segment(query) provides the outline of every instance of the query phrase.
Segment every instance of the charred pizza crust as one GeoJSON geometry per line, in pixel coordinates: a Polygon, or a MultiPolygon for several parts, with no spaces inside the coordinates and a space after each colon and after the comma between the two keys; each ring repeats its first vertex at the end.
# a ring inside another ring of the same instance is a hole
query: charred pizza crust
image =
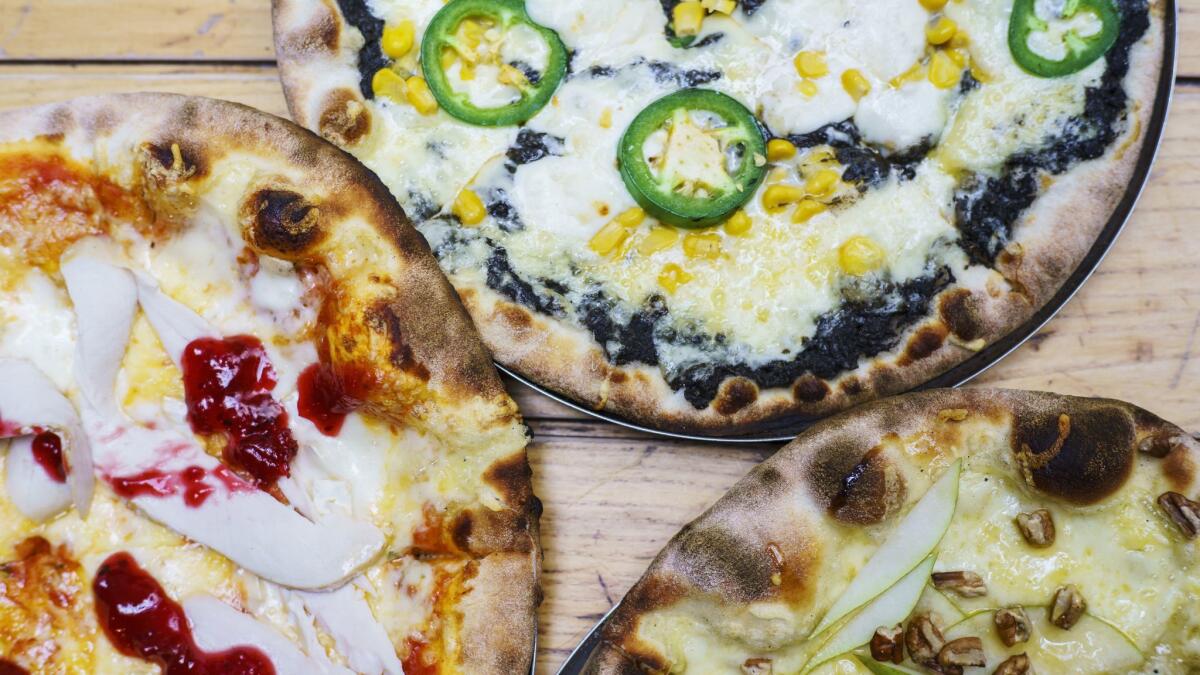
{"type": "MultiPolygon", "coordinates": [[[[747,377],[732,374],[719,381],[715,397],[703,408],[692,407],[668,382],[659,367],[636,363],[616,366],[590,332],[526,307],[483,283],[454,274],[449,275],[496,361],[533,381],[593,409],[606,411],[641,424],[670,431],[725,435],[770,431],[781,420],[792,425],[799,420],[818,418],[870,400],[916,388],[960,364],[1028,321],[1053,297],[1091,251],[1128,188],[1143,149],[1164,64],[1166,0],[1149,2],[1150,28],[1130,51],[1130,70],[1123,83],[1130,105],[1121,133],[1100,158],[1080,163],[1065,174],[1045,179],[1044,191],[1013,225],[1012,241],[999,253],[992,268],[998,273],[984,283],[952,283],[932,296],[927,316],[903,331],[895,348],[859,360],[858,367],[827,379],[806,372],[786,387],[763,388],[747,377]]],[[[329,0],[273,0],[275,39],[284,89],[293,119],[352,152],[371,132],[375,114],[360,90],[358,58],[365,39],[343,13],[344,4],[329,0]]]]}
{"type": "MultiPolygon", "coordinates": [[[[442,533],[430,550],[397,552],[452,560],[463,567],[456,605],[447,609],[446,624],[457,622],[458,666],[463,672],[504,673],[527,672],[532,664],[541,553],[538,535],[539,502],[532,493],[526,453],[527,432],[514,402],[509,398],[471,322],[426,244],[379,180],[347,154],[294,124],[241,105],[212,99],[162,94],[98,96],[0,114],[0,148],[28,143],[43,144],[102,174],[103,184],[131,196],[126,214],[150,237],[180,232],[196,214],[195,187],[232,154],[251,156],[258,169],[239,197],[240,226],[246,246],[257,253],[283,259],[321,275],[323,294],[315,339],[321,359],[335,371],[371,374],[359,391],[367,412],[400,428],[414,427],[437,438],[447,452],[474,453],[485,447],[500,454],[477,480],[479,495],[436,516],[442,533]],[[109,162],[118,157],[131,157],[130,163],[113,167],[109,162]]],[[[106,232],[109,204],[102,193],[82,225],[22,232],[0,227],[5,244],[23,246],[32,265],[53,261],[75,238],[106,232]]]]}
{"type": "MultiPolygon", "coordinates": [[[[1166,534],[1177,553],[1173,565],[1190,559],[1191,541],[1153,500],[1120,496],[1122,489],[1140,479],[1156,494],[1170,491],[1193,497],[1200,486],[1200,441],[1183,430],[1138,407],[1120,401],[1011,390],[961,389],[914,393],[870,403],[818,423],[753,470],[702,515],[684,527],[658,555],[603,628],[602,641],[584,669],[588,674],[666,672],[672,663],[659,642],[647,640],[644,633],[653,616],[675,611],[692,618],[713,642],[732,641],[749,656],[771,657],[769,646],[787,642],[767,628],[777,603],[801,618],[801,640],[844,586],[839,568],[855,564],[845,554],[853,536],[869,533],[876,546],[895,524],[905,504],[911,505],[925,491],[910,484],[914,476],[928,485],[927,471],[941,472],[957,458],[982,464],[974,470],[1011,479],[1020,498],[1053,509],[1061,539],[1081,524],[1072,521],[1124,500],[1149,527],[1166,534]],[[1063,416],[1070,430],[1063,438],[1063,416]]],[[[1194,669],[1200,655],[1177,648],[1164,651],[1194,669]]]]}

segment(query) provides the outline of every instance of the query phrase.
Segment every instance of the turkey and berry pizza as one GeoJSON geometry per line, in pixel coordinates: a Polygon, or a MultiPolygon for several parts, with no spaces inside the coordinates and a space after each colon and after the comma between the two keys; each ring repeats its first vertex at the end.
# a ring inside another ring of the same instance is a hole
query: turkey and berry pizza
{"type": "Polygon", "coordinates": [[[297,126],[242,106],[208,99],[146,94],[86,99],[0,114],[0,524],[0,673],[402,674],[527,672],[531,665],[539,563],[536,499],[531,494],[524,425],[435,258],[380,182],[346,154],[297,126]]]}
{"type": "Polygon", "coordinates": [[[585,670],[589,675],[650,673],[839,674],[993,673],[1003,675],[1087,673],[1185,674],[1200,671],[1200,627],[1196,540],[1200,527],[1200,441],[1140,408],[1119,401],[1076,398],[1036,392],[965,389],[910,394],[866,405],[818,424],[755,469],[669,543],[613,613],[585,670]]]}
{"type": "Polygon", "coordinates": [[[384,181],[431,245],[499,363],[581,403],[659,428],[717,433],[743,431],[770,420],[818,415],[925,383],[1010,333],[1048,302],[1091,250],[1127,188],[1144,143],[1164,60],[1164,1],[1156,0],[350,0],[274,0],[275,46],[294,119],[354,153],[384,181]]]}

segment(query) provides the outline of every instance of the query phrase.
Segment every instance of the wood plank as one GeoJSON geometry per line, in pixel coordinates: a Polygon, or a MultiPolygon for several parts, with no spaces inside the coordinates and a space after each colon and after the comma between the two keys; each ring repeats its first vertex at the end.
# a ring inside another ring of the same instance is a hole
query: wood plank
{"type": "MultiPolygon", "coordinates": [[[[164,59],[200,61],[211,60],[268,60],[274,57],[269,3],[265,0],[78,0],[0,0],[0,58],[28,60],[164,59]],[[119,12],[119,30],[113,25],[119,12]]],[[[1181,76],[1200,77],[1200,0],[1180,0],[1179,71],[1181,76]]]]}
{"type": "Polygon", "coordinates": [[[165,59],[204,60],[269,60],[274,58],[269,0],[0,0],[0,58],[27,60],[165,59]]]}
{"type": "MultiPolygon", "coordinates": [[[[1200,240],[1193,227],[1200,215],[1200,86],[1184,85],[1178,91],[1166,139],[1150,185],[1131,223],[1096,276],[1038,337],[980,379],[981,384],[1049,389],[1070,393],[1116,396],[1134,401],[1192,429],[1200,429],[1200,408],[1194,404],[1200,388],[1200,287],[1194,262],[1200,259],[1200,240]]],[[[661,440],[585,419],[513,382],[512,391],[528,415],[536,438],[531,450],[537,492],[545,504],[543,543],[546,550],[540,672],[551,674],[579,638],[638,577],[650,559],[680,526],[694,517],[772,449],[766,446],[728,447],[661,440]]],[[[38,103],[91,93],[152,89],[227,97],[282,114],[283,102],[272,68],[117,66],[33,66],[0,64],[0,107],[38,103]]]]}

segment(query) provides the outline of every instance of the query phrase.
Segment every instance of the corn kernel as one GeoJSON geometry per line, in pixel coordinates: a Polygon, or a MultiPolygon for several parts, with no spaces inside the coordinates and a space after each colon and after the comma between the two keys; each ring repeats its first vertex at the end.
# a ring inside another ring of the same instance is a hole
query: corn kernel
{"type": "Polygon", "coordinates": [[[736,0],[701,0],[701,5],[707,10],[728,15],[732,13],[736,8],[737,4],[736,0]]]}
{"type": "Polygon", "coordinates": [[[460,24],[457,31],[467,49],[472,54],[464,54],[464,58],[473,59],[475,51],[483,41],[485,29],[480,23],[472,19],[466,19],[460,24]]]}
{"type": "Polygon", "coordinates": [[[441,51],[439,60],[441,69],[444,71],[448,71],[458,58],[458,52],[450,48],[446,48],[441,51]]]}
{"type": "Polygon", "coordinates": [[[819,91],[818,85],[811,80],[804,79],[798,84],[797,88],[800,93],[809,98],[816,96],[819,91]]]}
{"type": "Polygon", "coordinates": [[[414,75],[406,80],[407,89],[406,96],[408,102],[422,114],[427,115],[437,112],[438,104],[426,82],[422,77],[414,75]]]}
{"type": "Polygon", "coordinates": [[[786,139],[778,138],[768,140],[767,149],[767,159],[772,162],[777,162],[792,158],[796,155],[797,149],[795,145],[786,139]]]}
{"type": "Polygon", "coordinates": [[[692,275],[685,271],[682,267],[675,263],[669,263],[664,265],[657,278],[659,285],[663,287],[668,293],[673,294],[682,285],[687,283],[693,279],[692,275]]]}
{"type": "Polygon", "coordinates": [[[845,90],[856,102],[868,94],[871,90],[871,83],[863,74],[859,69],[849,69],[844,71],[841,77],[842,85],[845,90]]]}
{"type": "Polygon", "coordinates": [[[626,240],[629,234],[627,229],[614,219],[603,226],[591,239],[588,245],[590,249],[599,255],[604,256],[610,253],[626,240]]]}
{"type": "Polygon", "coordinates": [[[463,189],[457,196],[452,206],[452,212],[464,225],[471,226],[478,225],[486,215],[486,209],[481,199],[473,190],[463,189]]]}
{"type": "Polygon", "coordinates": [[[398,59],[408,54],[412,49],[415,39],[415,27],[412,21],[404,20],[395,25],[385,27],[382,34],[381,45],[384,54],[393,59],[398,59]]]}
{"type": "Polygon", "coordinates": [[[841,269],[846,273],[857,276],[863,275],[882,267],[884,260],[884,252],[881,247],[870,238],[863,236],[854,236],[849,239],[839,248],[838,259],[841,269]]]}
{"type": "Polygon", "coordinates": [[[825,60],[825,56],[822,52],[814,51],[801,51],[794,58],[794,64],[797,71],[802,77],[809,78],[820,78],[829,73],[828,65],[825,60]]]}
{"type": "Polygon", "coordinates": [[[906,83],[918,81],[923,78],[924,67],[919,61],[903,73],[893,78],[889,81],[889,85],[893,88],[900,88],[906,83]]]}
{"type": "Polygon", "coordinates": [[[938,50],[930,59],[928,78],[937,88],[948,89],[957,85],[961,77],[962,69],[954,60],[943,51],[938,50]]]}
{"type": "Polygon", "coordinates": [[[813,149],[806,158],[807,163],[815,164],[832,163],[837,161],[836,155],[830,146],[824,145],[813,149]]]}
{"type": "Polygon", "coordinates": [[[529,85],[529,81],[525,75],[520,69],[508,64],[503,64],[500,68],[500,72],[497,78],[500,83],[514,86],[518,88],[523,88],[529,85]]]}
{"type": "Polygon", "coordinates": [[[718,235],[707,233],[692,233],[684,236],[683,243],[684,254],[691,258],[717,259],[721,253],[721,241],[718,235]]]}
{"type": "Polygon", "coordinates": [[[619,214],[614,220],[626,228],[632,228],[641,224],[644,220],[646,216],[645,211],[639,207],[632,207],[619,214]]]}
{"type": "Polygon", "coordinates": [[[605,108],[601,114],[598,123],[600,127],[607,129],[612,127],[612,108],[605,108]]]}
{"type": "Polygon", "coordinates": [[[969,47],[971,42],[967,33],[959,28],[955,33],[952,39],[949,42],[947,46],[958,49],[963,49],[969,47]]]}
{"type": "Polygon", "coordinates": [[[652,228],[645,238],[640,241],[637,246],[637,251],[643,255],[650,255],[654,253],[668,248],[674,245],[679,238],[679,233],[675,228],[663,226],[657,226],[652,228]]]}
{"type": "Polygon", "coordinates": [[[406,94],[406,87],[404,79],[393,71],[387,68],[382,68],[375,73],[372,79],[372,89],[376,96],[382,96],[397,102],[401,102],[405,100],[406,94]]]}
{"type": "Polygon", "coordinates": [[[831,169],[822,169],[813,174],[806,182],[805,187],[805,191],[810,195],[817,197],[825,197],[832,194],[838,181],[842,178],[838,171],[831,169]]]}
{"type": "Polygon", "coordinates": [[[766,180],[767,183],[777,183],[789,178],[790,174],[789,170],[785,167],[779,166],[770,170],[767,175],[766,180]]]}
{"type": "Polygon", "coordinates": [[[959,68],[966,69],[969,62],[969,54],[966,50],[956,49],[949,49],[945,51],[947,55],[959,68]]]}
{"type": "Polygon", "coordinates": [[[934,45],[943,45],[953,39],[957,32],[957,24],[951,19],[945,16],[941,16],[935,21],[926,26],[926,37],[929,44],[934,45]]]}
{"type": "Polygon", "coordinates": [[[792,223],[801,223],[806,222],[816,215],[823,212],[828,209],[826,205],[814,199],[803,199],[797,204],[792,216],[792,223]]]}
{"type": "Polygon", "coordinates": [[[674,33],[679,36],[693,36],[699,34],[705,14],[704,8],[698,0],[686,0],[675,6],[672,13],[674,33]]]}
{"type": "Polygon", "coordinates": [[[765,209],[770,212],[776,212],[791,204],[796,203],[805,198],[806,194],[805,190],[799,187],[792,185],[771,185],[763,192],[762,202],[765,209]]]}
{"type": "Polygon", "coordinates": [[[743,211],[739,210],[732,215],[724,224],[724,229],[728,234],[736,236],[744,236],[749,232],[753,224],[751,218],[743,211]]]}
{"type": "Polygon", "coordinates": [[[919,0],[920,4],[927,10],[931,12],[939,11],[947,4],[947,0],[919,0]]]}

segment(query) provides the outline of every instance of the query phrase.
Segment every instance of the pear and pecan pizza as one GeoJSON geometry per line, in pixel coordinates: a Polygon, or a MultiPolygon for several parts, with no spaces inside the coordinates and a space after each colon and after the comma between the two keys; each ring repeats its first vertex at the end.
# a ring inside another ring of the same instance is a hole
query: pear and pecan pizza
{"type": "Polygon", "coordinates": [[[1008,334],[1048,303],[1093,247],[1127,189],[1149,128],[1165,52],[1164,0],[274,0],[275,36],[285,91],[294,119],[350,151],[380,176],[430,243],[499,363],[580,403],[661,429],[738,433],[771,420],[819,415],[925,383],[1008,334]]]}
{"type": "Polygon", "coordinates": [[[537,503],[530,490],[525,427],[436,260],[381,183],[349,156],[297,126],[239,105],[208,99],[144,94],[85,99],[0,115],[0,673],[346,674],[520,673],[531,667],[538,572],[537,503]]]}
{"type": "Polygon", "coordinates": [[[651,673],[833,674],[994,673],[1004,675],[1074,673],[1154,673],[1160,675],[1200,673],[1200,580],[1196,545],[1200,524],[1200,440],[1138,407],[1114,400],[1077,398],[1037,392],[967,389],[917,393],[875,402],[819,423],[755,469],[669,543],[612,615],[585,670],[589,675],[651,673]]]}

